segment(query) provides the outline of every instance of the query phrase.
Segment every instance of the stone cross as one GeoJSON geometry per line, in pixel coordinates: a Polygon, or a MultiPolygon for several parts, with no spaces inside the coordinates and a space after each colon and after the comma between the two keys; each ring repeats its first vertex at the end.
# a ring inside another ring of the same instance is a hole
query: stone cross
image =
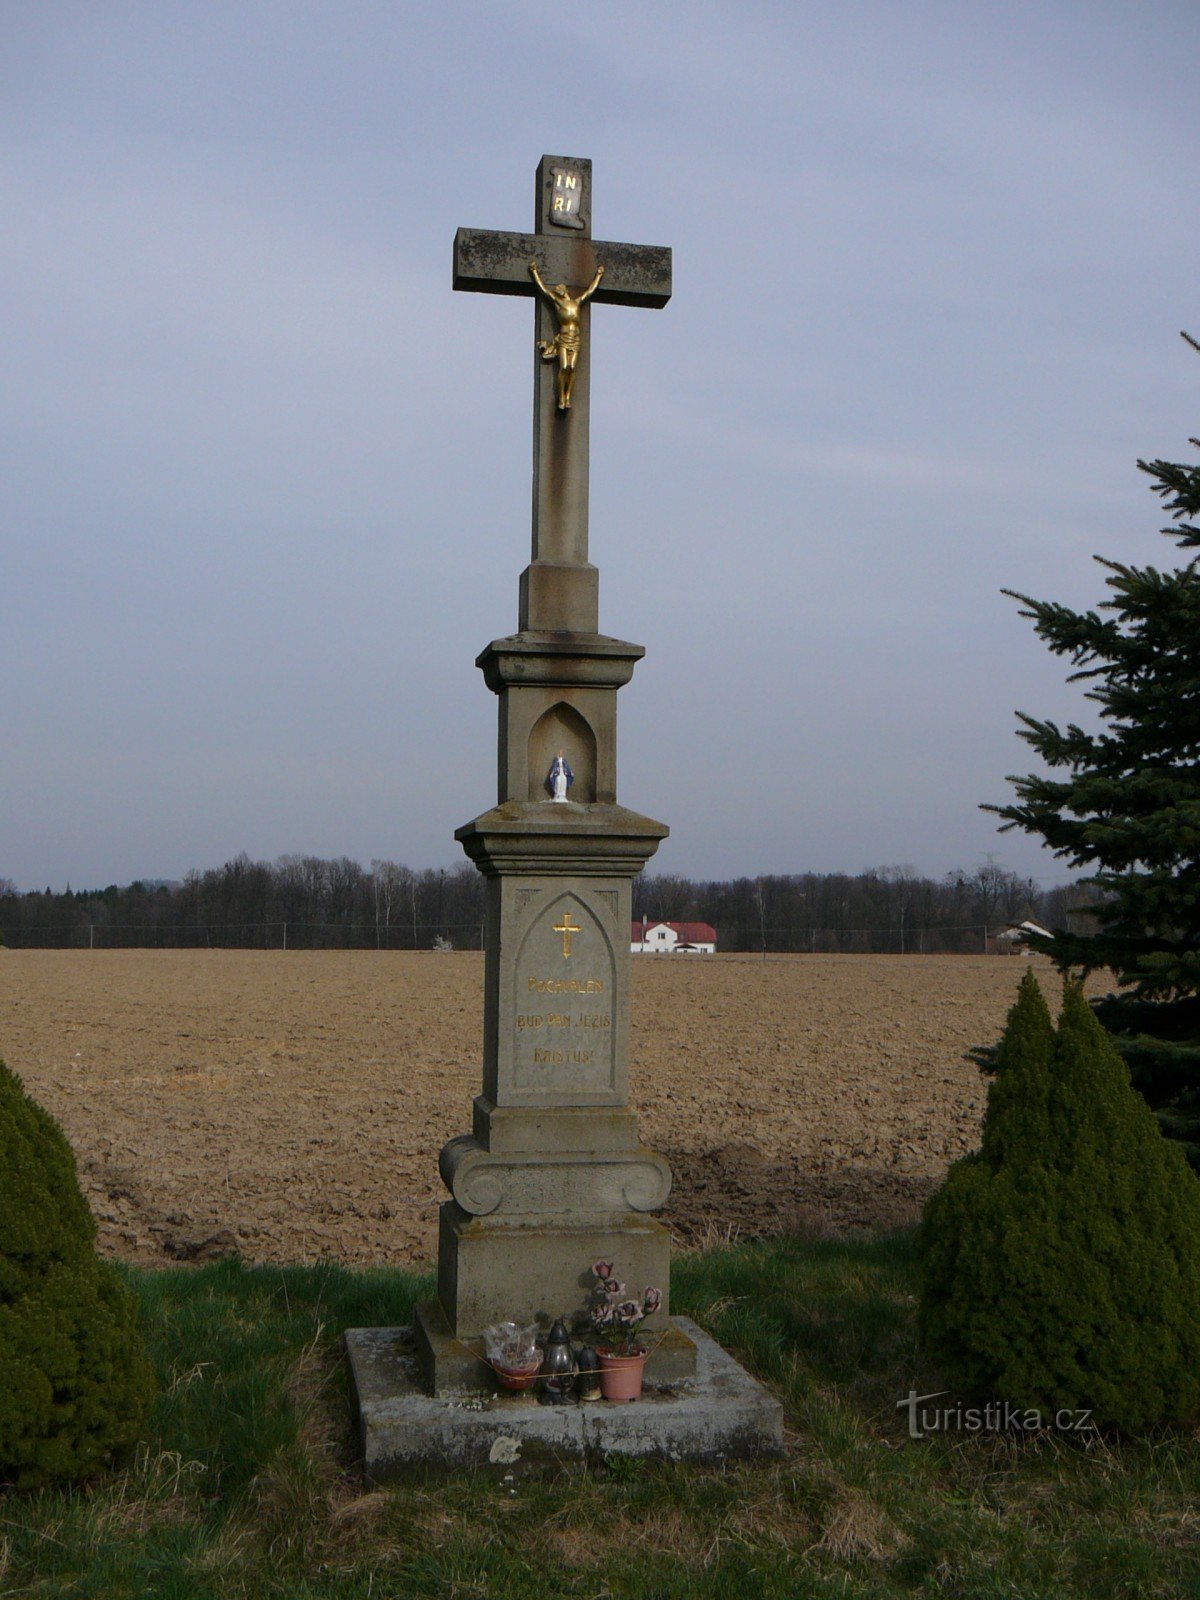
{"type": "MultiPolygon", "coordinates": [[[[544,156],[537,169],[535,233],[529,234],[462,228],[454,239],[453,289],[536,297],[536,341],[550,345],[558,331],[556,312],[534,283],[529,264],[535,262],[545,285],[565,284],[573,297],[582,294],[602,266],[605,273],[590,299],[596,303],[661,308],[671,295],[671,249],[592,240],[591,160],[544,156]]],[[[543,359],[535,345],[533,463],[532,560],[520,583],[520,630],[596,632],[598,624],[597,576],[588,556],[590,302],[579,311],[581,348],[568,410],[560,410],[555,362],[543,359]]]]}
{"type": "Polygon", "coordinates": [[[437,1165],[450,1196],[439,1207],[437,1294],[415,1305],[411,1339],[426,1395],[416,1396],[397,1330],[346,1331],[366,1469],[376,1482],[419,1461],[472,1464],[484,1471],[521,1460],[615,1452],[707,1460],[779,1445],[782,1410],[765,1396],[754,1414],[730,1379],[752,1381],[715,1347],[700,1361],[698,1329],[670,1315],[670,1231],[658,1218],[672,1184],[668,1161],[641,1143],[629,1091],[632,883],[668,833],[666,825],[618,803],[616,699],[644,652],[641,646],[597,631],[597,576],[587,550],[589,301],[661,307],[671,294],[670,251],[591,240],[591,162],[544,156],[538,170],[535,233],[527,235],[460,230],[454,244],[454,288],[536,296],[533,549],[521,582],[520,631],[491,641],[476,660],[498,701],[497,802],[454,834],[486,881],[481,1091],[472,1102],[471,1129],[444,1144],[437,1165]],[[549,1326],[582,1310],[596,1284],[595,1264],[608,1263],[648,1312],[643,1327],[646,1381],[658,1393],[629,1424],[589,1402],[547,1413],[497,1398],[485,1333],[500,1319],[549,1326]]]}
{"type": "Polygon", "coordinates": [[[670,1165],[639,1141],[629,1090],[631,884],[668,832],[665,825],[617,803],[616,698],[643,653],[642,646],[598,633],[598,577],[587,551],[589,301],[661,307],[670,296],[671,251],[591,240],[591,162],[547,156],[538,167],[536,232],[527,235],[460,230],[454,249],[454,288],[536,296],[533,549],[520,584],[520,631],[492,641],[476,660],[499,702],[497,805],[457,829],[456,838],[486,879],[482,1086],[473,1106],[472,1129],[445,1144],[438,1165],[451,1196],[439,1211],[438,1297],[417,1307],[414,1336],[429,1390],[436,1395],[489,1387],[479,1350],[483,1328],[504,1317],[555,1319],[581,1307],[592,1281],[590,1263],[612,1260],[630,1285],[659,1287],[664,1298],[647,1325],[656,1341],[650,1367],[663,1382],[679,1381],[694,1370],[695,1346],[669,1318],[670,1235],[653,1215],[670,1193],[670,1165]],[[555,792],[558,762],[574,774],[569,796],[555,792]]]}

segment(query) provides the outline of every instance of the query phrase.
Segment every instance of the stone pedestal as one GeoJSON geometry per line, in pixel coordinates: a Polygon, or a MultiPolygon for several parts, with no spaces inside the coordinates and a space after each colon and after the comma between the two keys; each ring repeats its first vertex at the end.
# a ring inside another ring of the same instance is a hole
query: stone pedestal
{"type": "Polygon", "coordinates": [[[596,1258],[610,1259],[634,1296],[650,1284],[663,1290],[663,1305],[645,1327],[656,1348],[651,1374],[670,1382],[695,1370],[692,1342],[670,1328],[669,1234],[650,1214],[665,1203],[671,1183],[667,1161],[639,1143],[628,1091],[631,882],[666,834],[665,826],[615,804],[615,693],[642,652],[618,640],[561,634],[517,635],[490,645],[479,661],[500,700],[500,803],[455,834],[486,878],[483,1091],[474,1103],[473,1128],[445,1145],[438,1165],[452,1198],[441,1207],[437,1306],[422,1308],[415,1336],[431,1393],[446,1393],[485,1385],[481,1339],[486,1324],[506,1318],[549,1321],[583,1308],[594,1282],[590,1269],[596,1258]],[[575,773],[572,796],[582,788],[585,799],[551,800],[545,777],[560,749],[575,773]]]}

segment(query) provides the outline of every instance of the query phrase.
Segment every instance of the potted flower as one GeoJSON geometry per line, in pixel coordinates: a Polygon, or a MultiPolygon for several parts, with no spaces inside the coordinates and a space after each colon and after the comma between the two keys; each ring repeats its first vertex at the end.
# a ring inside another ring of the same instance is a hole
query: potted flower
{"type": "Polygon", "coordinates": [[[660,1308],[662,1300],[661,1290],[647,1286],[640,1300],[626,1295],[625,1285],[615,1278],[612,1262],[598,1260],[591,1266],[595,1280],[589,1310],[597,1341],[601,1389],[605,1399],[621,1402],[635,1400],[641,1394],[647,1350],[638,1342],[638,1332],[643,1322],[660,1308]]]}

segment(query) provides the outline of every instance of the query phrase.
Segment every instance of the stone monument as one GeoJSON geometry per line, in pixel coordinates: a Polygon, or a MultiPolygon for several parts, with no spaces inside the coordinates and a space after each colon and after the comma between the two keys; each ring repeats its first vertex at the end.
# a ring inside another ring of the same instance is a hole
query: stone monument
{"type": "Polygon", "coordinates": [[[475,1099],[472,1128],[443,1147],[439,1168],[451,1196],[440,1208],[437,1296],[417,1306],[413,1328],[349,1329],[345,1336],[365,1473],[379,1482],[428,1466],[513,1469],[518,1462],[627,1454],[706,1460],[778,1449],[783,1435],[780,1404],[694,1324],[670,1316],[670,1234],[651,1214],[667,1200],[671,1176],[664,1158],[639,1145],[628,1085],[631,883],[669,830],[617,802],[616,697],[644,650],[598,632],[598,574],[588,559],[588,446],[591,305],[664,306],[672,292],[669,249],[593,241],[590,161],[546,156],[538,166],[533,234],[459,230],[454,245],[455,289],[533,296],[536,304],[532,556],[519,582],[518,632],[491,642],[476,661],[499,702],[498,802],[455,834],[487,881],[482,1093],[475,1099]],[[635,1296],[647,1285],[662,1290],[661,1308],[645,1322],[647,1396],[633,1407],[593,1401],[547,1407],[497,1392],[483,1353],[482,1329],[504,1319],[548,1322],[584,1307],[596,1259],[610,1261],[635,1296]]]}
{"type": "Polygon", "coordinates": [[[532,557],[520,580],[518,632],[490,643],[476,662],[499,700],[498,803],[455,834],[486,879],[486,949],[482,1092],[474,1104],[473,1128],[443,1149],[439,1168],[452,1197],[440,1209],[438,1299],[419,1308],[418,1341],[432,1393],[490,1385],[474,1346],[488,1322],[564,1315],[584,1304],[595,1258],[611,1259],[635,1292],[646,1284],[663,1288],[663,1306],[649,1327],[656,1345],[647,1376],[683,1376],[694,1368],[694,1348],[669,1322],[669,1233],[651,1214],[667,1200],[671,1175],[664,1159],[639,1145],[628,1085],[631,883],[669,830],[617,803],[616,698],[644,649],[598,632],[598,573],[588,559],[588,499],[590,324],[592,304],[662,307],[672,292],[670,249],[592,240],[591,161],[546,156],[537,171],[535,229],[531,235],[459,229],[454,245],[454,288],[535,298],[532,557]]]}

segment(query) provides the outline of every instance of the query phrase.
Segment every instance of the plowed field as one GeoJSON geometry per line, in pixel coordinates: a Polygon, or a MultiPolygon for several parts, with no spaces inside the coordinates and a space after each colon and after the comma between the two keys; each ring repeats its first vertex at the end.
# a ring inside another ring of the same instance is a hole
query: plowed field
{"type": "MultiPolygon", "coordinates": [[[[146,1264],[239,1251],[246,1260],[426,1263],[436,1254],[437,1152],[445,1140],[467,1129],[480,1074],[483,957],[472,954],[1,950],[0,1054],[67,1130],[106,1252],[146,1264]]],[[[975,1145],[987,1087],[963,1051],[996,1037],[1027,963],[998,957],[635,957],[631,1079],[643,1140],[669,1157],[676,1176],[665,1218],[684,1243],[730,1234],[748,1237],[794,1223],[840,1230],[908,1223],[952,1160],[975,1145]]],[[[1048,963],[1034,962],[1053,1005],[1058,983],[1048,963]]]]}

